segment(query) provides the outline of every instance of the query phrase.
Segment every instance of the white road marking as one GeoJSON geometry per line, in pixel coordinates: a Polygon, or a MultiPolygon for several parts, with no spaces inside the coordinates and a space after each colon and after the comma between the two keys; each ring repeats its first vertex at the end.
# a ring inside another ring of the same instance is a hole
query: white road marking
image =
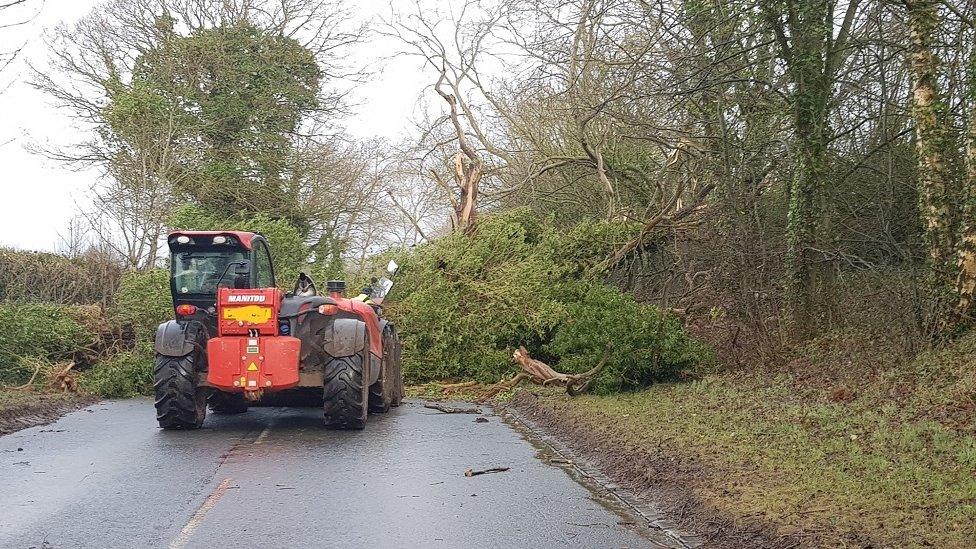
{"type": "Polygon", "coordinates": [[[253,444],[262,444],[263,442],[270,432],[273,427],[270,423],[259,435],[255,440],[253,444]]]}
{"type": "Polygon", "coordinates": [[[226,491],[232,480],[231,478],[225,478],[205,500],[200,507],[183,528],[177,537],[169,544],[169,549],[181,549],[187,544],[207,514],[217,503],[226,491]]]}

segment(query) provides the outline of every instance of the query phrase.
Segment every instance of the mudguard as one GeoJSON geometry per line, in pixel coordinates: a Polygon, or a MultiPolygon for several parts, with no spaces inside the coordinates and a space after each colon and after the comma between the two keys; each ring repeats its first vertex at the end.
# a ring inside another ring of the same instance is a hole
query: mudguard
{"type": "Polygon", "coordinates": [[[328,298],[320,296],[286,296],[281,303],[280,317],[285,318],[292,318],[298,315],[300,312],[312,309],[324,304],[334,304],[334,301],[328,298]]]}
{"type": "Polygon", "coordinates": [[[332,357],[350,356],[362,351],[365,345],[366,337],[366,324],[360,320],[348,318],[337,318],[332,323],[329,334],[323,344],[323,349],[332,357]]]}
{"type": "Polygon", "coordinates": [[[194,342],[198,340],[195,333],[198,329],[194,322],[186,323],[181,323],[175,320],[170,320],[159,325],[155,338],[155,348],[156,352],[162,355],[172,357],[181,357],[190,353],[194,347],[194,342]]]}

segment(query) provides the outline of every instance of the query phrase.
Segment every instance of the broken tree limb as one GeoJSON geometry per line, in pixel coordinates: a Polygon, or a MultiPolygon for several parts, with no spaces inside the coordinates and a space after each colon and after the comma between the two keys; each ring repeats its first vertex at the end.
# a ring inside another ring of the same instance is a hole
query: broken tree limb
{"type": "Polygon", "coordinates": [[[444,413],[453,414],[481,414],[481,409],[470,407],[464,408],[447,406],[442,404],[429,402],[424,404],[425,409],[426,408],[437,410],[444,413]]]}
{"type": "Polygon", "coordinates": [[[508,467],[496,467],[483,470],[479,470],[467,469],[464,473],[466,477],[470,477],[484,474],[505,472],[511,469],[508,467]]]}
{"type": "Polygon", "coordinates": [[[477,386],[478,382],[476,381],[469,381],[465,382],[445,384],[437,384],[442,393],[454,392],[470,388],[477,386]]]}
{"type": "Polygon", "coordinates": [[[611,354],[611,345],[608,344],[602,357],[596,366],[585,372],[578,374],[568,374],[560,373],[544,362],[532,358],[527,350],[521,346],[513,353],[513,361],[519,365],[523,371],[518,373],[509,380],[500,382],[487,388],[483,393],[476,398],[476,402],[483,402],[504,391],[512,389],[522,381],[528,379],[534,383],[544,386],[554,385],[565,386],[569,395],[574,396],[581,394],[587,391],[592,381],[604,368],[611,354]]]}
{"type": "Polygon", "coordinates": [[[41,364],[42,363],[38,362],[35,364],[35,368],[34,372],[28,381],[24,384],[19,386],[13,387],[3,387],[3,389],[8,390],[26,390],[32,386],[41,368],[41,364]]]}

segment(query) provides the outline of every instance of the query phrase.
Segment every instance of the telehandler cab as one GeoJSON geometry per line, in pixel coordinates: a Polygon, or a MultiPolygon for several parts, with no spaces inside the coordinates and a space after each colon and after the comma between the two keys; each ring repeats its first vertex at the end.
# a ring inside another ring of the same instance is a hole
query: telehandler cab
{"type": "MultiPolygon", "coordinates": [[[[323,406],[326,427],[341,429],[363,429],[369,413],[382,413],[400,404],[404,394],[400,363],[401,346],[393,324],[382,316],[381,302],[394,283],[382,277],[358,299],[345,298],[343,281],[329,281],[327,295],[318,295],[312,280],[302,273],[293,293],[283,293],[276,285],[274,269],[266,239],[259,234],[236,231],[176,231],[167,236],[171,257],[171,290],[176,318],[158,326],[155,341],[154,390],[158,424],[165,429],[197,429],[203,424],[208,406],[214,413],[243,413],[253,404],[323,406]]],[[[387,270],[392,277],[397,267],[392,260],[387,270]]]]}

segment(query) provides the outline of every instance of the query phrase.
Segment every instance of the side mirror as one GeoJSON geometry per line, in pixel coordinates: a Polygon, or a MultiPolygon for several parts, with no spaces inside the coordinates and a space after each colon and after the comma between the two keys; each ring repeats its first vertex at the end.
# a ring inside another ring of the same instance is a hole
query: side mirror
{"type": "Polygon", "coordinates": [[[250,262],[247,260],[243,260],[236,263],[235,272],[236,275],[241,275],[241,276],[250,274],[250,262]]]}
{"type": "Polygon", "coordinates": [[[387,271],[391,276],[395,274],[397,271],[399,267],[397,263],[392,260],[388,263],[387,267],[387,271]]]}

